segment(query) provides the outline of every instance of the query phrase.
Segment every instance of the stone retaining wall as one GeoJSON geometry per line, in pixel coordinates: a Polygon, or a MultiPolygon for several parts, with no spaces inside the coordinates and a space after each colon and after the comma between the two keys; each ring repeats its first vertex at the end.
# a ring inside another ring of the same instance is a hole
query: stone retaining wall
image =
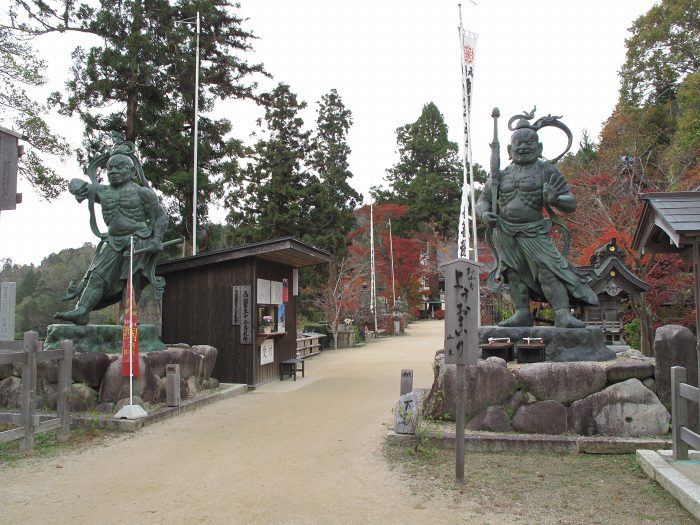
{"type": "MultiPolygon", "coordinates": [[[[515,432],[545,434],[564,434],[628,436],[655,436],[669,434],[670,413],[655,394],[654,360],[633,351],[605,363],[579,362],[547,362],[524,365],[507,365],[504,360],[493,357],[465,367],[465,384],[466,388],[465,415],[468,419],[466,429],[500,432],[515,432]]],[[[454,389],[456,366],[444,364],[444,351],[436,352],[434,367],[434,380],[431,390],[422,403],[424,416],[454,421],[455,406],[454,389]]]]}
{"type": "MultiPolygon", "coordinates": [[[[193,346],[178,344],[159,351],[152,351],[139,356],[140,376],[133,381],[133,394],[145,403],[160,403],[166,400],[166,364],[180,364],[180,381],[181,400],[203,389],[217,388],[219,381],[211,377],[218,353],[216,348],[206,345],[193,346]]],[[[115,411],[117,403],[129,396],[129,379],[121,376],[122,359],[120,355],[92,352],[74,352],[72,366],[72,384],[69,399],[71,411],[96,411],[110,413],[115,411]]],[[[55,410],[58,375],[58,367],[55,361],[38,362],[37,373],[37,408],[55,410]]],[[[0,407],[15,407],[19,406],[19,393],[22,364],[0,366],[0,407]]]]}

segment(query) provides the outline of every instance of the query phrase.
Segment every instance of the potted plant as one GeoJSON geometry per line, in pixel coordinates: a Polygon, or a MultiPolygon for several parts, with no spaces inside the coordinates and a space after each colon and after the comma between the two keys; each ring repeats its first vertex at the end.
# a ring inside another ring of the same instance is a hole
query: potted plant
{"type": "Polygon", "coordinates": [[[265,315],[260,319],[259,332],[268,334],[271,333],[274,323],[273,317],[270,315],[265,315]]]}

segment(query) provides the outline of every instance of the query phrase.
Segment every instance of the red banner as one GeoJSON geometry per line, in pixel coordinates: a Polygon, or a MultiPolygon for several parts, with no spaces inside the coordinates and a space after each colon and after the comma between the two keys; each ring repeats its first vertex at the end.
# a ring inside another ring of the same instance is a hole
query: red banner
{"type": "Polygon", "coordinates": [[[124,377],[130,377],[130,350],[133,363],[131,369],[134,377],[140,377],[138,346],[138,332],[136,311],[134,307],[132,282],[130,276],[127,282],[126,295],[126,299],[124,307],[124,319],[122,349],[122,362],[121,375],[124,377]]]}

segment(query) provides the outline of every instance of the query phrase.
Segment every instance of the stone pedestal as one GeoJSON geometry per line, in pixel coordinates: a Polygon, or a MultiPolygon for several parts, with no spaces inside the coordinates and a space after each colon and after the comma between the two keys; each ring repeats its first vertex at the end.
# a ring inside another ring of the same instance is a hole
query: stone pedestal
{"type": "Polygon", "coordinates": [[[482,326],[479,330],[479,344],[487,344],[489,338],[510,338],[511,342],[516,344],[522,341],[524,337],[542,338],[545,345],[545,360],[559,362],[582,361],[607,361],[615,358],[615,352],[605,345],[604,336],[601,328],[597,327],[585,328],[559,328],[546,326],[518,327],[482,326]]]}
{"type": "MultiPolygon", "coordinates": [[[[121,353],[122,345],[123,325],[91,325],[55,324],[48,326],[45,346],[47,350],[57,349],[61,340],[67,339],[73,342],[75,352],[121,353]]],[[[157,329],[155,325],[140,324],[138,329],[139,353],[143,353],[164,350],[167,346],[161,342],[157,334],[157,329]]]]}

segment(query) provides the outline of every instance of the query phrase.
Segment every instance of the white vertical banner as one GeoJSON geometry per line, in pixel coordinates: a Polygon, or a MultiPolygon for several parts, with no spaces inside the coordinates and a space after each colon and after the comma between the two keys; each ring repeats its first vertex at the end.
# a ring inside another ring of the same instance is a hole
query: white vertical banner
{"type": "Polygon", "coordinates": [[[476,227],[474,186],[470,120],[474,75],[475,57],[477,38],[476,34],[463,29],[460,21],[459,36],[460,34],[463,99],[464,143],[463,184],[460,211],[458,245],[458,257],[464,258],[478,262],[476,227]]]}

